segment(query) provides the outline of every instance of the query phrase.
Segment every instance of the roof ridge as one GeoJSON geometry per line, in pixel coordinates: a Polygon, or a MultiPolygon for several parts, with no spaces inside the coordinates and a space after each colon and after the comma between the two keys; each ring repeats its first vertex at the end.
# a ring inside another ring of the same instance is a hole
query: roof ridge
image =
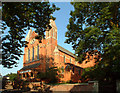
{"type": "Polygon", "coordinates": [[[70,51],[62,47],[63,46],[57,45],[59,50],[59,47],[65,50],[65,51],[62,51],[66,53],[66,52],[70,52],[66,54],[68,54],[72,56],[75,57],[75,54],[69,51],[70,51]],[[70,54],[69,53],[70,53],[70,54]],[[72,54],[72,55],[71,54],[72,54]]]}
{"type": "Polygon", "coordinates": [[[57,46],[61,47],[71,53],[73,54],[75,54],[71,52],[63,47],[59,45],[57,46]]]}
{"type": "Polygon", "coordinates": [[[19,70],[23,70],[33,68],[40,65],[40,63],[36,63],[29,65],[25,66],[24,65],[22,69],[19,70]]]}

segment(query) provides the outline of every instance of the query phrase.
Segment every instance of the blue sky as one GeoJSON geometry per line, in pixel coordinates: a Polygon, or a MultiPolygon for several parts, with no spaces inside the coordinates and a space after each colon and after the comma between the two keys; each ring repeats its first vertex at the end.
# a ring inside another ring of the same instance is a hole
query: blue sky
{"type": "MultiPolygon", "coordinates": [[[[72,52],[73,54],[74,52],[70,44],[68,44],[64,43],[64,42],[66,38],[65,37],[65,33],[67,30],[67,28],[66,27],[69,22],[70,15],[69,15],[71,10],[74,10],[73,6],[69,3],[71,2],[55,2],[55,5],[60,8],[60,10],[55,12],[53,15],[55,17],[56,17],[55,23],[56,23],[58,34],[58,44],[68,50],[72,52]]],[[[3,76],[9,73],[17,73],[17,71],[23,67],[23,56],[21,56],[19,61],[17,62],[19,62],[18,67],[14,67],[14,65],[12,69],[2,68],[4,67],[0,66],[0,73],[2,73],[2,77],[3,76]]],[[[22,48],[23,50],[25,49],[23,48],[22,48]]]]}

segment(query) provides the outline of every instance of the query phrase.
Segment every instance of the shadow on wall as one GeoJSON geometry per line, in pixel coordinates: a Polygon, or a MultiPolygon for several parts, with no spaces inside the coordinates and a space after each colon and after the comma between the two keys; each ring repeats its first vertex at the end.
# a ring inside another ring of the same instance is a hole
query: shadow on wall
{"type": "Polygon", "coordinates": [[[70,91],[70,93],[93,93],[93,86],[91,85],[74,85],[74,86],[70,91]]]}
{"type": "Polygon", "coordinates": [[[53,57],[40,55],[40,59],[41,67],[45,67],[42,69],[45,69],[45,72],[41,71],[42,70],[37,70],[38,74],[37,72],[37,78],[38,78],[43,81],[47,83],[57,83],[59,80],[58,71],[59,71],[57,67],[56,68],[56,63],[54,62],[54,58],[53,57]]]}
{"type": "Polygon", "coordinates": [[[74,65],[72,64],[67,64],[65,68],[65,71],[70,73],[71,75],[70,74],[71,78],[70,80],[71,82],[70,83],[74,82],[75,83],[79,83],[77,82],[81,83],[80,79],[81,79],[82,68],[74,65]]]}
{"type": "Polygon", "coordinates": [[[98,82],[92,81],[91,81],[87,83],[73,84],[62,84],[51,87],[50,90],[54,92],[52,93],[56,92],[55,93],[59,92],[62,93],[60,92],[65,93],[63,92],[72,93],[98,93],[98,82]]]}
{"type": "MultiPolygon", "coordinates": [[[[58,72],[58,70],[56,66],[56,63],[54,62],[54,58],[50,56],[43,55],[39,55],[39,57],[37,56],[34,57],[36,58],[30,59],[30,60],[25,62],[24,65],[24,66],[21,70],[17,71],[19,72],[19,75],[20,77],[24,75],[22,74],[27,74],[23,76],[25,77],[24,78],[28,79],[26,80],[35,79],[38,77],[38,78],[44,80],[42,79],[47,80],[47,78],[49,82],[49,78],[53,78],[51,77],[55,78],[53,79],[54,81],[56,76],[58,78],[57,74],[58,76],[57,70],[58,72]],[[29,70],[31,70],[33,74],[31,78],[31,76],[30,72],[26,72],[29,70]]],[[[34,81],[36,80],[32,80],[34,81]]]]}

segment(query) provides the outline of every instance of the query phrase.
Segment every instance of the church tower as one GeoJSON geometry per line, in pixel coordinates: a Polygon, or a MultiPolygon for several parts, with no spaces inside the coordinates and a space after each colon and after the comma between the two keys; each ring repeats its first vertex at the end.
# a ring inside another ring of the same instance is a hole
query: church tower
{"type": "Polygon", "coordinates": [[[47,68],[49,65],[49,68],[52,64],[53,66],[54,58],[54,50],[57,45],[57,28],[55,22],[56,21],[50,20],[50,25],[52,28],[48,31],[46,31],[46,59],[47,57],[46,63],[48,64],[47,68]]]}

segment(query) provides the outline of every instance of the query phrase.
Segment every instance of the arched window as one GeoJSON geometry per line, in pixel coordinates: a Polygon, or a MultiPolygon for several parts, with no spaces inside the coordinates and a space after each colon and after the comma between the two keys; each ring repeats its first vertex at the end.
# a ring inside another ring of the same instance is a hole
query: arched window
{"type": "Polygon", "coordinates": [[[64,57],[64,64],[66,62],[65,59],[65,54],[64,57]]]}
{"type": "Polygon", "coordinates": [[[73,66],[72,72],[74,73],[74,68],[73,66]]]}
{"type": "Polygon", "coordinates": [[[22,77],[20,73],[19,75],[20,79],[22,77]]]}
{"type": "Polygon", "coordinates": [[[72,63],[71,58],[70,56],[70,63],[72,63]]]}
{"type": "Polygon", "coordinates": [[[55,31],[53,27],[53,38],[54,36],[55,31]]]}
{"type": "Polygon", "coordinates": [[[49,36],[49,30],[48,32],[48,38],[49,36]]]}
{"type": "Polygon", "coordinates": [[[28,63],[30,60],[30,49],[28,49],[28,63]]]}
{"type": "Polygon", "coordinates": [[[57,40],[57,32],[55,32],[55,37],[57,40]]]}
{"type": "Polygon", "coordinates": [[[33,77],[33,72],[31,72],[31,77],[33,77]]]}
{"type": "Polygon", "coordinates": [[[29,76],[28,72],[27,74],[26,74],[28,78],[29,76]]]}
{"type": "Polygon", "coordinates": [[[61,67],[62,73],[64,73],[64,66],[61,67]]]}
{"type": "Polygon", "coordinates": [[[42,75],[41,74],[39,71],[37,74],[38,77],[42,75]]]}
{"type": "Polygon", "coordinates": [[[33,56],[32,54],[32,60],[34,60],[34,46],[33,48],[33,54],[32,52],[33,56]]]}
{"type": "Polygon", "coordinates": [[[39,59],[39,44],[37,47],[37,59],[39,59]]]}
{"type": "Polygon", "coordinates": [[[71,70],[71,66],[68,64],[65,69],[66,71],[70,71],[71,70]]]}
{"type": "Polygon", "coordinates": [[[23,73],[23,77],[25,77],[25,73],[23,73]]]}
{"type": "Polygon", "coordinates": [[[79,68],[78,73],[80,76],[81,74],[81,70],[79,68]]]}
{"type": "Polygon", "coordinates": [[[87,57],[89,61],[90,57],[90,56],[88,55],[87,57]]]}

